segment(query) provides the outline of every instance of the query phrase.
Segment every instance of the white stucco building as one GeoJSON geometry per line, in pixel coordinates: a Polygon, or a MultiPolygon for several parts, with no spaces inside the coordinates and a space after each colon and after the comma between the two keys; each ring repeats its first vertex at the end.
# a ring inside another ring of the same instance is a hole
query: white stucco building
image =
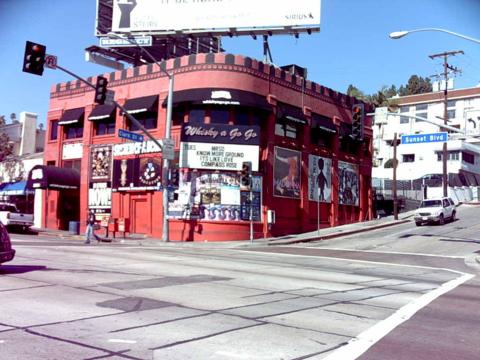
{"type": "Polygon", "coordinates": [[[0,201],[15,202],[22,211],[34,211],[35,215],[35,226],[39,227],[41,223],[42,196],[34,196],[33,192],[27,194],[25,188],[29,172],[34,166],[43,164],[43,154],[45,139],[45,129],[37,127],[37,114],[26,112],[21,112],[18,120],[1,127],[0,131],[5,133],[13,147],[13,157],[0,163],[0,201]]]}
{"type": "MultiPolygon", "coordinates": [[[[453,90],[448,90],[448,125],[459,129],[462,133],[449,131],[447,144],[448,154],[447,169],[449,176],[449,183],[450,187],[471,186],[480,186],[480,86],[472,88],[453,90]]],[[[396,132],[398,140],[404,135],[441,132],[440,128],[434,124],[405,116],[391,116],[381,119],[375,119],[373,144],[374,152],[374,165],[372,176],[376,187],[385,179],[392,180],[393,139],[396,132]]],[[[400,182],[401,187],[408,187],[408,182],[412,183],[412,190],[418,190],[418,184],[424,183],[423,179],[433,179],[431,186],[440,186],[443,171],[442,152],[443,142],[432,142],[431,143],[401,144],[397,145],[397,178],[400,182]],[[416,179],[416,189],[413,183],[416,179]]],[[[420,117],[439,124],[443,123],[444,109],[444,91],[438,91],[430,93],[400,97],[396,99],[399,114],[420,117]]]]}

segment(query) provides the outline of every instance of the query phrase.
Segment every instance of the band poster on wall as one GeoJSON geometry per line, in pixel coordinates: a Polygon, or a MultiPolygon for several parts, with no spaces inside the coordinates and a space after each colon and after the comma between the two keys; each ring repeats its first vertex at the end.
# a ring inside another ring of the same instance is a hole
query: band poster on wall
{"type": "Polygon", "coordinates": [[[149,157],[145,158],[135,158],[114,160],[113,171],[113,191],[136,191],[161,190],[162,171],[161,158],[153,157],[149,157]]]}
{"type": "MultiPolygon", "coordinates": [[[[236,173],[221,173],[209,171],[181,171],[179,182],[178,195],[177,199],[169,202],[169,216],[173,218],[182,219],[192,219],[216,221],[238,221],[245,220],[242,215],[249,211],[249,198],[245,194],[249,192],[242,188],[240,184],[240,175],[236,173]]],[[[261,176],[253,176],[252,183],[253,198],[254,208],[253,206],[254,221],[261,221],[261,198],[262,180],[261,176]]]]}
{"type": "Polygon", "coordinates": [[[112,147],[109,145],[102,145],[100,146],[95,146],[91,148],[90,165],[90,176],[88,200],[88,208],[93,210],[96,214],[111,214],[111,191],[112,193],[111,185],[112,163],[112,147]]]}
{"type": "Polygon", "coordinates": [[[331,159],[317,156],[313,155],[309,155],[309,200],[314,201],[327,202],[327,203],[331,202],[331,172],[332,164],[331,159]]]}
{"type": "Polygon", "coordinates": [[[339,204],[346,205],[359,206],[359,170],[358,165],[340,161],[338,162],[339,184],[339,204]]]}
{"type": "Polygon", "coordinates": [[[274,196],[293,198],[300,198],[300,176],[301,154],[299,151],[292,150],[279,147],[275,147],[274,170],[274,179],[273,177],[274,185],[274,196]]]}

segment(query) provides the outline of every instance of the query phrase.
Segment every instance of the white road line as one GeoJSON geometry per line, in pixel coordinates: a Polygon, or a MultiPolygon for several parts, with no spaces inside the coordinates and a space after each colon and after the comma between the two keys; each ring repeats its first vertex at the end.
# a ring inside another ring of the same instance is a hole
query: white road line
{"type": "Polygon", "coordinates": [[[457,256],[439,255],[435,254],[415,253],[404,252],[386,251],[365,250],[357,249],[341,248],[319,247],[312,247],[292,246],[288,247],[297,248],[309,249],[328,250],[341,251],[356,252],[375,253],[380,254],[384,253],[387,254],[391,254],[406,255],[413,256],[436,257],[441,258],[460,259],[465,259],[467,256],[457,256]]]}
{"type": "Polygon", "coordinates": [[[108,342],[115,343],[122,343],[131,344],[135,344],[138,342],[134,340],[117,339],[109,339],[108,342]]]}
{"type": "Polygon", "coordinates": [[[465,273],[460,277],[443,284],[438,288],[414,300],[401,308],[385,320],[381,321],[351,340],[344,346],[335,351],[323,360],[352,360],[356,359],[369,349],[373,345],[389,333],[399,325],[411,318],[414,314],[440,296],[452,290],[458,286],[474,277],[474,275],[465,273]]]}

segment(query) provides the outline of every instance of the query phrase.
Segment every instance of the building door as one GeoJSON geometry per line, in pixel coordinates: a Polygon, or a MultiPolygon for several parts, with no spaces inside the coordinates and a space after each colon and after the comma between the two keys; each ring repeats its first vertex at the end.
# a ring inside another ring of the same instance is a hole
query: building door
{"type": "Polygon", "coordinates": [[[131,219],[132,227],[131,232],[135,233],[146,234],[150,233],[151,223],[151,214],[149,204],[147,199],[133,199],[133,219],[131,219]]]}

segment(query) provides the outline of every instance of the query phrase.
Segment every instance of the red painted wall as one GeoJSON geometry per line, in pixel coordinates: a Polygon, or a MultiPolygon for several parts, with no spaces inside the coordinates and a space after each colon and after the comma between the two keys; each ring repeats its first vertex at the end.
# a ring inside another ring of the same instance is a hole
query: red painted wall
{"type": "MultiPolygon", "coordinates": [[[[356,155],[344,153],[340,150],[338,133],[330,149],[310,143],[310,124],[305,125],[302,138],[293,140],[274,135],[276,104],[280,102],[304,108],[304,113],[314,112],[332,118],[337,126],[351,122],[351,106],[355,99],[308,81],[302,85],[303,79],[296,77],[255,60],[246,60],[241,56],[235,56],[232,64],[231,58],[224,54],[200,54],[167,61],[167,70],[173,72],[175,81],[174,90],[178,91],[197,88],[240,89],[266,97],[272,106],[272,111],[265,123],[261,125],[262,139],[260,155],[260,166],[263,177],[263,223],[255,223],[255,237],[274,236],[317,230],[317,203],[308,199],[308,153],[332,159],[332,203],[320,203],[320,227],[327,227],[370,219],[372,214],[370,196],[371,155],[363,151],[356,155]],[[290,199],[273,196],[273,166],[275,146],[301,151],[301,199],[290,199]],[[345,161],[359,165],[360,175],[360,206],[338,205],[338,161],[345,161]],[[276,223],[270,229],[266,222],[266,213],[268,209],[276,210],[276,223]]],[[[80,222],[83,230],[88,204],[89,160],[89,146],[97,144],[114,144],[123,141],[114,135],[93,136],[93,122],[85,120],[84,135],[82,139],[66,140],[60,126],[58,140],[49,140],[51,121],[58,120],[64,110],[84,106],[86,120],[93,107],[93,90],[76,81],[52,86],[45,151],[45,163],[55,161],[55,165],[62,166],[62,148],[64,144],[83,142],[80,200],[80,222]]],[[[161,104],[167,96],[168,78],[156,69],[156,65],[146,66],[113,73],[114,79],[109,82],[109,88],[115,91],[115,98],[121,105],[128,99],[159,94],[158,127],[150,132],[158,139],[164,137],[166,110],[161,104]]],[[[162,192],[124,193],[112,193],[112,218],[124,217],[130,219],[130,232],[145,233],[153,237],[162,237],[162,192]]],[[[249,222],[217,222],[202,220],[170,220],[170,239],[181,241],[213,241],[249,239],[249,222]]],[[[57,223],[53,209],[58,196],[50,190],[46,225],[54,229],[57,223]]],[[[125,126],[125,120],[117,110],[116,123],[116,132],[125,126]]],[[[180,144],[179,127],[173,127],[172,134],[177,150],[180,144]]],[[[365,137],[371,140],[371,119],[367,118],[365,137]]]]}

